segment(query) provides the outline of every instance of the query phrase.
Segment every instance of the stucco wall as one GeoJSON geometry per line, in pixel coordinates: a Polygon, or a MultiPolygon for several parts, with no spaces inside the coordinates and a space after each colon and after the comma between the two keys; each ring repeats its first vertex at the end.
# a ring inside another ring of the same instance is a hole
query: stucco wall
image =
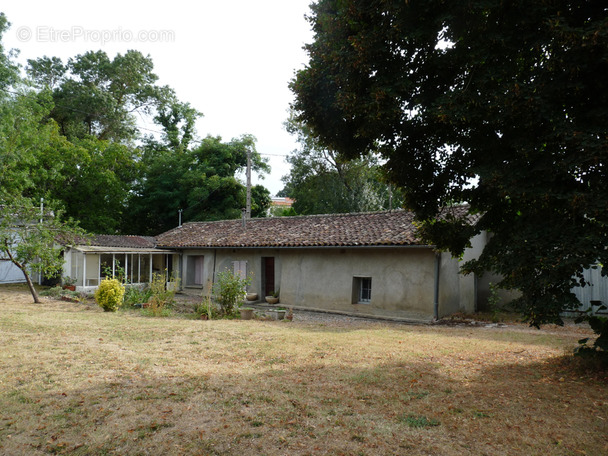
{"type": "Polygon", "coordinates": [[[283,250],[282,255],[281,302],[287,305],[368,315],[389,316],[418,319],[430,319],[433,315],[434,281],[434,254],[430,249],[408,248],[380,248],[374,249],[356,248],[344,249],[299,249],[283,250]],[[367,277],[372,279],[371,303],[353,303],[354,282],[355,277],[367,277]]]}
{"type": "MultiPolygon", "coordinates": [[[[208,295],[218,272],[227,268],[232,270],[234,261],[246,261],[247,273],[253,280],[247,291],[258,293],[261,301],[263,288],[262,257],[275,257],[275,283],[280,292],[280,302],[282,306],[323,310],[382,317],[396,317],[415,320],[431,320],[434,316],[435,280],[435,253],[430,247],[410,248],[389,247],[385,248],[323,248],[261,249],[205,249],[184,251],[182,257],[182,277],[188,277],[189,256],[203,256],[203,272],[204,286],[189,286],[185,280],[182,286],[187,293],[208,295]],[[357,303],[357,278],[372,278],[371,302],[367,303],[357,303]]],[[[458,274],[459,262],[444,252],[440,258],[439,315],[443,316],[464,310],[474,304],[474,277],[464,278],[458,274]]]]}
{"type": "Polygon", "coordinates": [[[262,257],[275,257],[275,280],[278,289],[281,279],[281,251],[276,249],[192,249],[184,252],[182,258],[182,265],[183,289],[187,292],[194,293],[198,290],[205,295],[209,295],[211,287],[216,278],[217,273],[226,269],[233,270],[233,262],[238,261],[245,261],[247,264],[246,269],[246,273],[251,279],[251,284],[246,291],[257,293],[261,296],[263,288],[262,283],[262,257]],[[195,286],[189,285],[187,280],[189,264],[188,256],[203,256],[203,286],[195,286]]]}

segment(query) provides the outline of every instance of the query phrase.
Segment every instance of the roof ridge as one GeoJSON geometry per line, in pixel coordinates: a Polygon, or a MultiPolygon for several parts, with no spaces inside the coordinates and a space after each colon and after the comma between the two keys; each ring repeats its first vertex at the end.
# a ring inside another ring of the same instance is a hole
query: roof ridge
{"type": "MultiPolygon", "coordinates": [[[[340,213],[316,214],[308,214],[289,216],[260,217],[256,217],[247,219],[247,222],[254,221],[282,220],[288,220],[310,218],[337,217],[357,216],[381,214],[398,213],[408,212],[413,214],[413,212],[400,208],[397,209],[372,211],[340,213]]],[[[233,219],[216,220],[206,221],[196,221],[184,222],[181,226],[197,224],[211,224],[231,222],[238,222],[242,221],[242,218],[237,218],[233,219]]],[[[178,226],[168,231],[169,232],[181,227],[178,226]]]]}

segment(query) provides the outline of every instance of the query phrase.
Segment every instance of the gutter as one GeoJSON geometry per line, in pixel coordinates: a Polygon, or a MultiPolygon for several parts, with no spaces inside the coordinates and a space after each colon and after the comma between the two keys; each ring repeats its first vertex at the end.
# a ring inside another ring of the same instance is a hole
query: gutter
{"type": "Polygon", "coordinates": [[[434,285],[434,301],[433,305],[434,309],[434,317],[435,321],[439,321],[439,294],[440,272],[441,252],[435,252],[435,262],[434,285]]]}
{"type": "Polygon", "coordinates": [[[211,249],[215,250],[222,249],[288,249],[292,250],[297,249],[374,249],[382,248],[415,249],[433,249],[437,247],[434,245],[410,245],[412,244],[400,245],[379,244],[377,245],[313,245],[293,246],[271,245],[249,246],[231,245],[233,246],[215,246],[211,245],[189,246],[180,246],[166,247],[158,246],[162,249],[184,250],[191,249],[199,249],[197,250],[211,249]]]}

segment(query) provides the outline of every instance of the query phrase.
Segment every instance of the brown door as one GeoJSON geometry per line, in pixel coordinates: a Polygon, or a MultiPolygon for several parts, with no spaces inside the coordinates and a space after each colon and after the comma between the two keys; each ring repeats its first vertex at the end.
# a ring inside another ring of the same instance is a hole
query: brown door
{"type": "Polygon", "coordinates": [[[275,268],[274,257],[262,257],[263,284],[263,294],[268,295],[275,290],[275,268]]]}

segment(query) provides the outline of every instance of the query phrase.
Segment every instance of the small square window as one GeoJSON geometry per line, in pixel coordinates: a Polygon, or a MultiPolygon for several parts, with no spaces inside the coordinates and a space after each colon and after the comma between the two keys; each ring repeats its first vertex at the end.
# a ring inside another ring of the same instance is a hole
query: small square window
{"type": "Polygon", "coordinates": [[[371,303],[372,277],[353,277],[353,304],[360,303],[371,303]]]}

